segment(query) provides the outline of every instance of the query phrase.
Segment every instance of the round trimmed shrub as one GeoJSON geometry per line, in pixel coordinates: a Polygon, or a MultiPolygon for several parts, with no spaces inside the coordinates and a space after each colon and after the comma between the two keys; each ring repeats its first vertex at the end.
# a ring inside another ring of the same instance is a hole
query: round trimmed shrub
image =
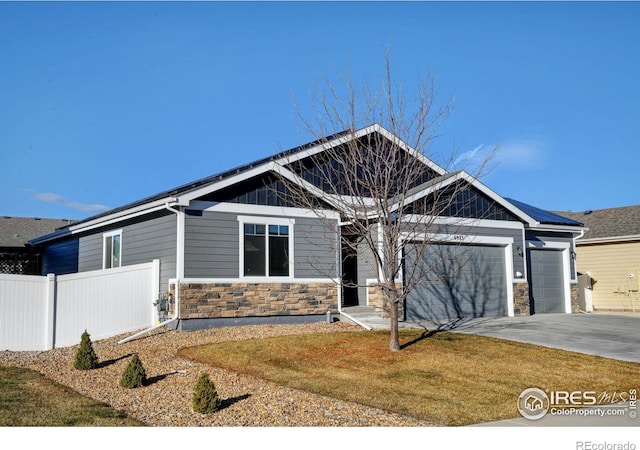
{"type": "Polygon", "coordinates": [[[127,388],[133,388],[140,387],[144,385],[146,381],[146,373],[141,361],[136,353],[134,354],[122,375],[120,382],[120,386],[127,388]]]}
{"type": "Polygon", "coordinates": [[[220,409],[221,402],[214,384],[210,379],[206,372],[202,372],[198,379],[192,394],[192,407],[195,412],[206,414],[215,412],[220,409]]]}
{"type": "Polygon", "coordinates": [[[84,370],[88,370],[93,369],[97,366],[98,358],[93,348],[90,336],[86,330],[85,330],[81,336],[81,341],[78,349],[75,356],[74,365],[74,369],[84,370]]]}

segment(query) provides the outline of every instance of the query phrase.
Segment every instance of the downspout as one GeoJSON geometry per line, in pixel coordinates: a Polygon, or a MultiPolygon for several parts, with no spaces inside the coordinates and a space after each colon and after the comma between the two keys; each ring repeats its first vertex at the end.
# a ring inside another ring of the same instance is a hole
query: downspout
{"type": "MultiPolygon", "coordinates": [[[[175,322],[179,319],[179,309],[180,275],[180,268],[178,264],[176,264],[176,283],[174,301],[175,299],[174,310],[174,317],[151,327],[119,341],[118,344],[123,344],[145,334],[175,322]]],[[[179,220],[180,211],[172,208],[168,201],[165,205],[165,209],[174,213],[176,213],[176,220],[179,220]]],[[[176,245],[176,251],[179,252],[178,245],[176,245]]],[[[179,226],[177,226],[177,232],[179,232],[179,226]]],[[[177,259],[180,257],[176,254],[177,259]]]]}

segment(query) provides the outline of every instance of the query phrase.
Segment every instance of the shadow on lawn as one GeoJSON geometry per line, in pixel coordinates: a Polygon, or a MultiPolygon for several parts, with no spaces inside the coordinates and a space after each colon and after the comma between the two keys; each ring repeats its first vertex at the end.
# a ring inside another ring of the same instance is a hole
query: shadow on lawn
{"type": "MultiPolygon", "coordinates": [[[[454,319],[456,320],[451,320],[438,324],[436,328],[431,329],[427,329],[424,325],[421,326],[424,330],[422,334],[418,337],[412,340],[400,345],[400,349],[402,350],[423,340],[434,337],[439,334],[454,330],[459,327],[466,324],[468,320],[466,319],[454,319]]],[[[445,340],[451,340],[450,335],[444,335],[447,339],[445,340]]]]}
{"type": "Polygon", "coordinates": [[[436,330],[425,330],[420,336],[400,345],[400,349],[402,350],[423,340],[431,337],[442,331],[443,330],[434,329],[436,330]]]}

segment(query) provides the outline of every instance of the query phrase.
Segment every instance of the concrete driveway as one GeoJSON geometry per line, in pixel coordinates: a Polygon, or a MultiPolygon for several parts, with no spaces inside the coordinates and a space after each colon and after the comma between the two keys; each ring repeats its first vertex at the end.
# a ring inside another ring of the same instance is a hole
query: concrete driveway
{"type": "MultiPolygon", "coordinates": [[[[428,321],[422,322],[400,322],[400,328],[423,328],[429,330],[438,329],[505,339],[594,355],[640,363],[640,313],[605,314],[597,313],[586,314],[578,313],[574,314],[537,314],[532,316],[465,319],[437,323],[428,321]]],[[[348,308],[349,319],[355,319],[355,323],[374,329],[389,329],[388,319],[384,319],[371,308],[367,307],[348,308]]]]}
{"type": "MultiPolygon", "coordinates": [[[[466,319],[440,324],[439,328],[463,333],[480,335],[505,339],[616,359],[640,363],[640,316],[636,315],[572,314],[537,314],[532,316],[466,319]]],[[[433,329],[434,325],[416,323],[415,325],[433,329]]]]}

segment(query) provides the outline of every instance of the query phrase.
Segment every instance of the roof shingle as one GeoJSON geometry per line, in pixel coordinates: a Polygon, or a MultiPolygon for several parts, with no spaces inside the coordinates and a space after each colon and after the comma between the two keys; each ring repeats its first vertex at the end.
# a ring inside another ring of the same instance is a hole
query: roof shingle
{"type": "Polygon", "coordinates": [[[63,219],[46,219],[18,217],[0,216],[0,247],[23,247],[29,240],[52,232],[58,228],[67,226],[74,221],[63,219]]]}
{"type": "Polygon", "coordinates": [[[640,205],[628,206],[580,212],[557,212],[562,215],[584,223],[589,229],[580,240],[595,239],[635,236],[640,236],[640,205]]]}

